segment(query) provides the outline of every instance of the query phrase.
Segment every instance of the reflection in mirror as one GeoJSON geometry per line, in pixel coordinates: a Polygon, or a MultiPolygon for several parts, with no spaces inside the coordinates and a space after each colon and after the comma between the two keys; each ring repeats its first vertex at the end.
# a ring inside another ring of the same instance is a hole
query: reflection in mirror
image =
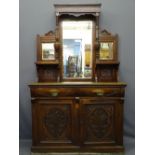
{"type": "Polygon", "coordinates": [[[63,21],[62,23],[63,51],[63,77],[66,78],[75,78],[79,79],[84,78],[91,78],[92,76],[92,28],[93,24],[92,21],[63,21]]]}
{"type": "Polygon", "coordinates": [[[42,60],[54,60],[55,58],[55,54],[54,43],[42,43],[42,60]]]}
{"type": "Polygon", "coordinates": [[[99,55],[100,59],[103,59],[105,60],[108,59],[106,60],[113,59],[113,42],[102,42],[104,43],[100,43],[100,48],[99,55]]]}

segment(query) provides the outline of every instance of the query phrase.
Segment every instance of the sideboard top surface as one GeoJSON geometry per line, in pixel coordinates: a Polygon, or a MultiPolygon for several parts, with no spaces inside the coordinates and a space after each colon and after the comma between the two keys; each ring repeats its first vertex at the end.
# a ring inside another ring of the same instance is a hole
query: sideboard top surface
{"type": "Polygon", "coordinates": [[[32,83],[28,86],[126,86],[126,83],[122,82],[35,82],[33,83],[32,83]]]}

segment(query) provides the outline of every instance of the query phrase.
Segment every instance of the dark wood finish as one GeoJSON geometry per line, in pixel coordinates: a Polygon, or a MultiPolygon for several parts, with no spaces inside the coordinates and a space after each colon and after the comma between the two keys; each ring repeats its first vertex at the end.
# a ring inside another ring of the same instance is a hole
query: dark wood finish
{"type": "MultiPolygon", "coordinates": [[[[39,35],[37,35],[37,61],[45,61],[45,62],[49,61],[49,62],[53,60],[42,60],[42,43],[55,43],[56,42],[55,37],[54,31],[53,33],[52,31],[47,33],[46,34],[41,36],[39,35]]],[[[58,56],[56,53],[56,61],[58,56]]]]}
{"type": "Polygon", "coordinates": [[[84,13],[82,14],[86,13],[93,14],[100,13],[101,9],[101,4],[99,3],[97,4],[66,4],[68,5],[64,4],[56,4],[54,5],[55,9],[56,15],[60,15],[66,13],[66,14],[79,13],[84,13]]]}
{"type": "Polygon", "coordinates": [[[117,60],[118,58],[117,48],[118,37],[117,35],[113,35],[109,32],[106,30],[104,30],[99,33],[99,42],[97,42],[95,43],[96,55],[96,78],[98,82],[114,82],[118,81],[118,73],[119,61],[117,60]],[[99,58],[100,44],[100,43],[104,43],[102,42],[112,42],[113,44],[113,59],[103,59],[103,60],[99,58]]]}
{"type": "Polygon", "coordinates": [[[121,63],[118,61],[102,61],[96,60],[96,65],[119,65],[121,63]]]}
{"type": "Polygon", "coordinates": [[[37,100],[33,100],[32,103],[32,108],[36,110],[33,110],[33,120],[35,120],[36,124],[35,130],[34,133],[34,145],[43,146],[57,145],[57,144],[65,146],[72,146],[75,140],[74,133],[76,132],[74,128],[73,124],[75,124],[74,120],[75,114],[73,106],[74,106],[73,101],[72,100],[68,100],[62,99],[64,100],[54,99],[41,99],[37,100]],[[35,133],[36,131],[37,135],[35,133]]]}
{"type": "Polygon", "coordinates": [[[77,96],[82,97],[88,96],[89,97],[96,97],[100,96],[109,97],[121,97],[123,95],[121,90],[122,89],[113,87],[113,88],[97,86],[99,87],[82,87],[81,85],[81,88],[77,87],[76,88],[73,86],[67,88],[69,89],[63,89],[65,88],[58,86],[60,87],[53,87],[55,88],[48,86],[43,87],[31,88],[31,93],[32,97],[38,97],[36,96],[46,97],[51,97],[55,96],[64,97],[73,97],[77,96]]]}
{"type": "Polygon", "coordinates": [[[59,63],[59,61],[57,60],[55,60],[50,62],[48,61],[38,61],[34,64],[39,65],[58,65],[59,63]]]}
{"type": "Polygon", "coordinates": [[[123,142],[123,108],[125,89],[126,84],[118,81],[118,72],[119,62],[117,59],[117,34],[115,37],[105,30],[99,34],[99,22],[100,4],[92,5],[94,4],[86,5],[55,5],[56,11],[56,28],[55,33],[51,31],[42,36],[37,35],[37,60],[36,65],[38,77],[38,82],[30,85],[32,109],[32,146],[31,151],[34,152],[120,152],[124,151],[123,142]],[[92,42],[93,48],[93,59],[92,61],[93,65],[92,78],[81,81],[78,79],[64,79],[62,75],[63,71],[62,48],[62,36],[61,23],[65,20],[89,20],[93,21],[93,38],[92,42]],[[99,60],[99,43],[104,41],[112,41],[114,44],[114,56],[112,60],[99,60]],[[44,43],[54,43],[55,53],[55,60],[42,60],[42,53],[41,44],[44,43]]]}
{"type": "Polygon", "coordinates": [[[88,98],[90,99],[85,99],[81,100],[81,122],[81,131],[82,145],[86,147],[87,146],[96,146],[101,147],[105,145],[110,146],[119,145],[117,144],[123,145],[123,141],[119,138],[123,136],[119,126],[123,125],[118,123],[122,123],[122,120],[117,121],[117,119],[120,119],[119,116],[122,111],[118,108],[121,106],[122,108],[122,103],[124,102],[120,99],[102,98],[88,98]]]}
{"type": "Polygon", "coordinates": [[[38,82],[53,82],[58,81],[59,75],[60,74],[59,67],[59,56],[60,44],[56,39],[55,33],[51,31],[50,31],[44,35],[40,36],[41,35],[37,35],[37,62],[36,62],[38,77],[38,82]],[[55,59],[53,60],[42,60],[42,43],[54,43],[55,55],[55,59]]]}
{"type": "Polygon", "coordinates": [[[84,152],[88,151],[95,152],[118,152],[123,151],[123,103],[124,91],[125,83],[93,83],[91,82],[82,84],[82,82],[78,83],[75,82],[73,83],[37,83],[30,85],[31,90],[32,102],[32,109],[33,131],[33,141],[32,152],[47,152],[54,151],[58,152],[69,151],[75,151],[84,152]]]}
{"type": "Polygon", "coordinates": [[[113,35],[109,32],[106,30],[104,30],[100,32],[99,35],[99,40],[97,48],[96,46],[97,50],[96,57],[97,60],[102,62],[103,61],[109,61],[110,62],[117,61],[118,57],[118,55],[117,51],[118,45],[117,46],[118,42],[118,35],[113,35]],[[99,57],[99,53],[100,43],[104,43],[105,42],[109,42],[113,43],[113,59],[108,60],[110,59],[105,60],[107,59],[103,60],[100,60],[99,57]]]}
{"type": "Polygon", "coordinates": [[[98,64],[96,68],[96,74],[98,83],[99,82],[114,82],[118,81],[118,65],[120,64],[106,63],[108,64],[101,63],[103,64],[98,64]]]}
{"type": "Polygon", "coordinates": [[[38,82],[53,82],[58,81],[59,70],[58,65],[44,64],[45,65],[41,64],[43,65],[37,65],[38,80],[38,82]]]}

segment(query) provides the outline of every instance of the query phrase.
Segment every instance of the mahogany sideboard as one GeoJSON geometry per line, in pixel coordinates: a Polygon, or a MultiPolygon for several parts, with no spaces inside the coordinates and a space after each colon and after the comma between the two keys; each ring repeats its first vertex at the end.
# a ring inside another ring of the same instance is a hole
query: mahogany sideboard
{"type": "Polygon", "coordinates": [[[33,133],[32,142],[32,152],[67,152],[71,151],[86,152],[90,151],[93,152],[120,152],[124,150],[123,143],[123,113],[124,91],[126,84],[121,82],[81,82],[67,82],[47,83],[43,83],[34,83],[30,85],[32,105],[32,135],[33,133]]]}
{"type": "Polygon", "coordinates": [[[101,10],[101,4],[81,4],[77,5],[55,5],[56,21],[56,26],[55,31],[50,31],[44,35],[37,35],[37,61],[35,62],[37,71],[37,83],[30,84],[32,111],[32,152],[121,152],[124,150],[123,143],[123,108],[125,89],[126,84],[120,81],[118,77],[119,62],[118,57],[118,34],[113,35],[106,30],[101,31],[99,27],[99,17],[101,10]]]}

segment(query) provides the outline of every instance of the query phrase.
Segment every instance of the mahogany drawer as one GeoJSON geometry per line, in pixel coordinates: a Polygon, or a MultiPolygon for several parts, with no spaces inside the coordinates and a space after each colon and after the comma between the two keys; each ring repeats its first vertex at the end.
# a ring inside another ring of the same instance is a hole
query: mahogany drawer
{"type": "Polygon", "coordinates": [[[58,87],[60,88],[54,87],[49,88],[45,87],[35,87],[31,88],[31,96],[34,97],[88,97],[104,97],[102,96],[109,97],[119,97],[123,96],[123,92],[122,92],[121,88],[110,88],[96,87],[92,87],[86,88],[88,87],[78,88],[69,87],[67,88],[58,87]]]}

